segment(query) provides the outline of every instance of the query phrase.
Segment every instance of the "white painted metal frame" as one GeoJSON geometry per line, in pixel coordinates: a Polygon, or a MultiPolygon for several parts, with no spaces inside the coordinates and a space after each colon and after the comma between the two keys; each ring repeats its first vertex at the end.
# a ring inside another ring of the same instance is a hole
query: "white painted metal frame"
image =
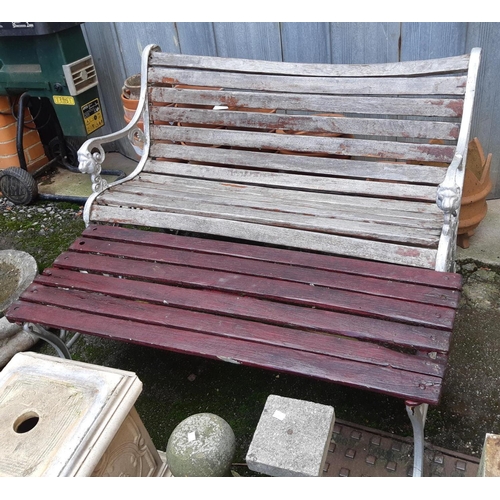
{"type": "Polygon", "coordinates": [[[88,199],[85,205],[83,216],[86,226],[90,221],[90,208],[95,198],[103,191],[109,187],[125,182],[133,178],[141,172],[149,154],[150,141],[149,126],[149,112],[147,95],[148,67],[151,52],[160,51],[160,47],[151,43],[143,51],[141,65],[141,90],[138,105],[134,115],[129,123],[121,130],[111,134],[87,140],[80,148],[78,152],[79,168],[80,172],[91,174],[93,194],[88,199]],[[124,178],[109,184],[101,177],[102,165],[105,158],[105,152],[101,145],[120,139],[127,137],[133,145],[142,145],[142,153],[140,161],[134,171],[124,178]],[[142,117],[144,132],[137,126],[142,117]]]}
{"type": "Polygon", "coordinates": [[[472,117],[473,105],[481,53],[481,48],[473,48],[470,55],[467,85],[465,94],[461,128],[457,144],[455,156],[447,170],[445,178],[438,188],[436,200],[437,206],[444,212],[444,222],[437,253],[435,271],[454,271],[455,263],[456,243],[460,209],[468,147],[472,117]]]}

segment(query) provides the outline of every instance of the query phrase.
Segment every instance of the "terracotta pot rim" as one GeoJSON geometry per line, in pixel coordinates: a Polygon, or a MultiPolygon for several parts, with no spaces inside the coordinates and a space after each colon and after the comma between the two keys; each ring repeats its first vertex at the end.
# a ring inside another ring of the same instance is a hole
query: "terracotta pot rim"
{"type": "Polygon", "coordinates": [[[462,205],[468,205],[480,200],[485,199],[490,192],[492,188],[492,183],[490,179],[487,184],[479,191],[477,192],[462,198],[462,205]]]}

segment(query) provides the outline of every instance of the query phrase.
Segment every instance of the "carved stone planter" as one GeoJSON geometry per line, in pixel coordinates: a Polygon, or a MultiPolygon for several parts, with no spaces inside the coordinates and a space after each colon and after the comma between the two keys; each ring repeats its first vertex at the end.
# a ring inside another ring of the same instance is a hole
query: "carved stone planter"
{"type": "Polygon", "coordinates": [[[0,369],[4,367],[16,353],[27,350],[33,346],[38,340],[35,336],[22,330],[22,327],[16,324],[12,324],[3,316],[3,312],[8,308],[31,283],[37,274],[37,264],[33,256],[25,252],[14,250],[4,250],[0,252],[0,369]]]}
{"type": "Polygon", "coordinates": [[[490,177],[490,169],[492,157],[491,152],[486,159],[479,139],[474,138],[469,144],[464,182],[462,201],[460,210],[457,243],[461,248],[469,248],[469,239],[474,233],[476,229],[487,213],[487,204],[486,199],[492,188],[492,183],[490,177]]]}
{"type": "Polygon", "coordinates": [[[135,402],[142,389],[142,384],[134,373],[33,353],[18,353],[0,373],[0,476],[161,476],[168,475],[167,468],[151,440],[134,407],[135,402]]]}

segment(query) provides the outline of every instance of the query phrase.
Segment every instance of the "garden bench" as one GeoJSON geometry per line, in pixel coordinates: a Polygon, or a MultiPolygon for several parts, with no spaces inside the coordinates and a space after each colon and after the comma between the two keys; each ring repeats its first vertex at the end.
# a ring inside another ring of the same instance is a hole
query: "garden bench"
{"type": "Polygon", "coordinates": [[[80,170],[92,176],[94,192],[84,208],[86,228],[81,236],[40,275],[5,315],[51,342],[63,356],[70,356],[64,342],[48,329],[61,329],[305,376],[390,395],[404,400],[415,433],[414,476],[422,475],[425,419],[428,405],[439,403],[462,278],[453,271],[456,237],[480,49],[472,49],[471,54],[434,60],[365,65],[300,64],[161,53],[157,46],[148,46],[143,52],[141,97],[133,119],[121,132],[88,140],[79,150],[80,170]],[[108,185],[100,175],[105,154],[102,144],[128,136],[142,155],[135,171],[126,178],[108,185]]]}

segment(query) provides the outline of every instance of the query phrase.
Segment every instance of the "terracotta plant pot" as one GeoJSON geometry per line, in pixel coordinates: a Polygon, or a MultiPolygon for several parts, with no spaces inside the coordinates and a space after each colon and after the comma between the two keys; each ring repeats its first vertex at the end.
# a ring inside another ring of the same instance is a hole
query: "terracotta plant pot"
{"type": "MultiPolygon", "coordinates": [[[[139,100],[128,98],[125,93],[121,93],[121,98],[124,111],[124,119],[127,125],[131,121],[134,115],[138,105],[139,100]]],[[[143,123],[142,118],[138,123],[139,128],[143,130],[143,123]]]]}
{"type": "Polygon", "coordinates": [[[486,199],[492,188],[492,183],[490,177],[490,169],[492,157],[491,152],[486,159],[479,138],[474,138],[469,144],[464,182],[458,229],[457,244],[464,249],[469,247],[469,239],[474,233],[476,229],[487,213],[487,204],[486,199]]]}

